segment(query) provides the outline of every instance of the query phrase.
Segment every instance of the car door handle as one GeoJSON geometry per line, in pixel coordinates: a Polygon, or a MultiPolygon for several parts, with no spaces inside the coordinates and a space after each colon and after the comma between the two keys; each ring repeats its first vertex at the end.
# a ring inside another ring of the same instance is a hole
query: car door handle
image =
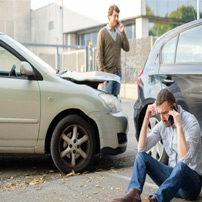
{"type": "Polygon", "coordinates": [[[166,85],[170,85],[174,83],[175,82],[171,79],[165,79],[161,82],[166,85]]]}

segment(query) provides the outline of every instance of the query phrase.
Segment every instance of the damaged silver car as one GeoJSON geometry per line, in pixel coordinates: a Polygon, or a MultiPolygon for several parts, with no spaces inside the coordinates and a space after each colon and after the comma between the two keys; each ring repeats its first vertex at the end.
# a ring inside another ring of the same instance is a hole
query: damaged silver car
{"type": "Polygon", "coordinates": [[[73,72],[68,72],[61,74],[57,74],[55,70],[35,55],[22,45],[4,34],[0,33],[0,126],[0,154],[51,154],[55,166],[63,173],[67,173],[72,171],[79,172],[86,170],[89,165],[93,160],[94,154],[100,154],[100,156],[111,155],[115,155],[125,151],[127,144],[127,136],[128,124],[127,115],[122,111],[120,101],[115,96],[107,94],[96,88],[99,84],[106,80],[117,80],[117,77],[111,74],[100,72],[79,73],[73,72]]]}

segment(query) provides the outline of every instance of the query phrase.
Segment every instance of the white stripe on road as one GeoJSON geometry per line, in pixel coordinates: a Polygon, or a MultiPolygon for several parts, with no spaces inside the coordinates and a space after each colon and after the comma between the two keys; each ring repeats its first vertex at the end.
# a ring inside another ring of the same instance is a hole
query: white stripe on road
{"type": "MultiPolygon", "coordinates": [[[[118,178],[123,179],[127,181],[130,181],[131,178],[123,175],[113,173],[109,173],[107,174],[118,178]]],[[[156,189],[157,187],[158,189],[158,186],[154,184],[147,182],[145,182],[145,186],[156,189]]]]}

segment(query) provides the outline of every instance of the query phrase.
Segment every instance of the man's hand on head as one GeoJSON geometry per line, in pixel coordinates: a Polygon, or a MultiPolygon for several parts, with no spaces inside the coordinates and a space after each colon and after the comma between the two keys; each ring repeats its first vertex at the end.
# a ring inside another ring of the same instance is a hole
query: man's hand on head
{"type": "Polygon", "coordinates": [[[151,116],[156,114],[156,104],[154,103],[155,104],[148,105],[147,110],[145,115],[146,116],[144,117],[149,119],[151,116]]]}

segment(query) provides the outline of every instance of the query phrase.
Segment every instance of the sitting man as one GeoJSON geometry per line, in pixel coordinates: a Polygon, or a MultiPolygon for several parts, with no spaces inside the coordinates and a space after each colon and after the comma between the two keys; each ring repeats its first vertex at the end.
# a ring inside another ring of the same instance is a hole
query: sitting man
{"type": "Polygon", "coordinates": [[[166,89],[162,89],[159,93],[155,104],[148,105],[141,130],[138,145],[138,153],[136,156],[132,177],[128,187],[128,191],[121,199],[113,199],[112,202],[141,202],[140,195],[142,192],[146,176],[147,173],[151,178],[159,187],[157,191],[143,200],[143,202],[167,202],[171,201],[173,197],[179,197],[188,200],[194,200],[200,194],[201,186],[202,164],[202,155],[200,131],[200,127],[197,120],[193,115],[182,109],[182,107],[176,105],[176,101],[173,93],[166,89]],[[161,163],[145,153],[159,142],[162,139],[165,150],[169,158],[168,166],[161,163]],[[150,117],[156,113],[156,109],[160,116],[161,120],[147,136],[147,130],[150,117]],[[169,117],[173,118],[174,123],[169,122],[168,116],[169,117]]]}

